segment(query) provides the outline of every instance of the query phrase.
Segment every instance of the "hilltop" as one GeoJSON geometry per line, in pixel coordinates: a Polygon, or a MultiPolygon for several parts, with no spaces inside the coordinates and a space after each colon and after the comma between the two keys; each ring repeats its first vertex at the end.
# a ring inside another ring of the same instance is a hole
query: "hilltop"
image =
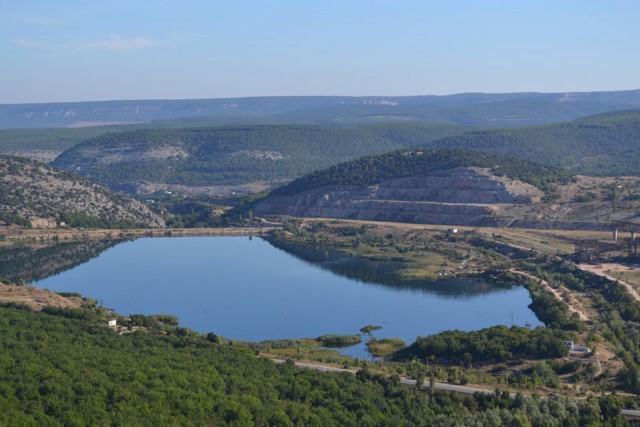
{"type": "Polygon", "coordinates": [[[0,222],[8,224],[30,225],[34,227],[54,227],[64,223],[72,226],[113,228],[140,227],[161,227],[165,222],[141,203],[129,197],[115,194],[96,184],[66,171],[59,170],[39,162],[15,157],[0,155],[0,222]]]}

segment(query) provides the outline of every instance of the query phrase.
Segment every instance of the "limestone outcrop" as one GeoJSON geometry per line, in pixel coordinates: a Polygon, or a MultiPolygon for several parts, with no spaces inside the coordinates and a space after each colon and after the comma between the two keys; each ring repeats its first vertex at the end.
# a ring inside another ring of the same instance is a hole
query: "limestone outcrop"
{"type": "Polygon", "coordinates": [[[497,204],[528,204],[538,202],[543,195],[542,191],[531,185],[519,181],[493,175],[488,169],[465,167],[435,171],[425,175],[390,179],[371,186],[323,186],[289,196],[272,195],[256,203],[253,211],[260,215],[286,215],[298,217],[317,217],[453,225],[466,225],[485,226],[498,225],[499,221],[495,216],[497,204]]]}

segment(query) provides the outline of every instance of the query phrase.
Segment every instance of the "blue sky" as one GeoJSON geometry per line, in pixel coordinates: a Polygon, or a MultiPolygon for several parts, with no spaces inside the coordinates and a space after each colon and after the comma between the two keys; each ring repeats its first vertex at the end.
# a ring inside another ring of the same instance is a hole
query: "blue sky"
{"type": "Polygon", "coordinates": [[[634,0],[202,0],[16,1],[0,0],[0,103],[133,99],[204,98],[295,95],[415,95],[472,92],[508,92],[529,91],[552,92],[640,89],[640,1],[634,0]]]}

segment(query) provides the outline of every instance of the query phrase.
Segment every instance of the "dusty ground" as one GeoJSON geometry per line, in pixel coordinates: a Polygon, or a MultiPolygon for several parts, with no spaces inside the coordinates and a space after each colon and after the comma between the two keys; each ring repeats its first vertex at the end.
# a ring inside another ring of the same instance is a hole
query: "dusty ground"
{"type": "Polygon", "coordinates": [[[561,230],[522,229],[516,228],[476,227],[417,224],[355,220],[350,220],[326,218],[315,218],[302,220],[306,223],[318,221],[331,222],[339,222],[352,225],[376,225],[378,229],[386,229],[390,232],[401,230],[437,230],[444,231],[455,228],[461,231],[473,230],[483,235],[487,238],[508,244],[519,249],[529,250],[533,249],[543,252],[549,252],[555,254],[570,254],[574,252],[574,240],[585,239],[593,239],[604,240],[611,239],[612,233],[607,231],[561,230]]]}
{"type": "Polygon", "coordinates": [[[511,205],[507,204],[497,205],[500,215],[525,220],[547,220],[605,222],[616,220],[629,220],[637,217],[639,201],[633,198],[640,190],[638,183],[638,177],[598,177],[576,176],[576,180],[566,185],[558,186],[560,198],[549,203],[511,205]],[[576,200],[589,195],[593,196],[592,200],[585,202],[580,202],[576,200]],[[615,186],[615,203],[612,198],[611,190],[615,186]]]}
{"type": "Polygon", "coordinates": [[[0,282],[0,303],[5,303],[12,302],[26,305],[34,310],[38,311],[47,306],[51,306],[63,308],[79,308],[83,303],[83,299],[75,297],[63,297],[55,293],[48,290],[44,290],[33,286],[23,286],[7,285],[0,282]]]}

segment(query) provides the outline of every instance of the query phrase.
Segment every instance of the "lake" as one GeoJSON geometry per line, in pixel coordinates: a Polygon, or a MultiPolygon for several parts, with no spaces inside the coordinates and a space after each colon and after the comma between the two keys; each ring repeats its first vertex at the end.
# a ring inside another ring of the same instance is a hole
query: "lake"
{"type": "MultiPolygon", "coordinates": [[[[366,324],[382,325],[375,338],[398,337],[411,344],[419,335],[428,335],[448,329],[473,330],[500,324],[542,325],[527,306],[531,302],[527,289],[517,286],[507,288],[497,287],[480,279],[458,278],[432,282],[425,281],[401,282],[394,280],[382,266],[362,259],[310,248],[275,246],[262,238],[234,237],[183,237],[179,238],[143,238],[111,247],[92,260],[56,275],[30,283],[36,286],[56,291],[79,292],[124,315],[138,313],[147,315],[164,313],[178,316],[181,325],[203,333],[212,332],[233,339],[252,341],[285,338],[316,337],[325,334],[355,334],[366,324]]],[[[358,357],[367,357],[362,344],[339,351],[358,357]]]]}

